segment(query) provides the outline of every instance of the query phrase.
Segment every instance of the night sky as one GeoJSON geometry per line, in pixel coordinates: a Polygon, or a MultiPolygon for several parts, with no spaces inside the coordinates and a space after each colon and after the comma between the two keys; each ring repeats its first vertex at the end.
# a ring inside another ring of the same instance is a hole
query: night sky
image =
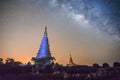
{"type": "Polygon", "coordinates": [[[21,61],[24,63],[26,63],[31,60],[31,57],[35,57],[37,54],[41,41],[44,31],[45,26],[49,27],[48,28],[48,36],[50,45],[50,49],[52,54],[56,59],[56,63],[57,62],[61,64],[67,64],[69,61],[69,54],[71,50],[71,52],[74,62],[81,65],[91,65],[94,63],[98,63],[101,65],[105,62],[110,64],[112,66],[113,62],[120,61],[120,0],[0,0],[0,57],[4,58],[4,59],[8,57],[13,58],[16,60],[21,61]]]}

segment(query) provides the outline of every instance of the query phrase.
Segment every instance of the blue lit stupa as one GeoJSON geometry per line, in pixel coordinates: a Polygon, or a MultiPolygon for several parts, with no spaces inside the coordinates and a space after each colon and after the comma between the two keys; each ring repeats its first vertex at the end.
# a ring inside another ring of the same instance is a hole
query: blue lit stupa
{"type": "Polygon", "coordinates": [[[45,31],[42,39],[41,44],[36,57],[33,57],[32,60],[36,63],[40,63],[44,64],[48,63],[49,64],[54,63],[52,62],[56,59],[53,57],[52,58],[49,47],[48,35],[47,31],[47,27],[45,27],[45,31]]]}
{"type": "Polygon", "coordinates": [[[36,58],[40,58],[51,57],[51,54],[49,48],[49,44],[47,34],[48,36],[47,31],[47,27],[45,27],[45,31],[43,36],[41,44],[37,54],[36,58]]]}

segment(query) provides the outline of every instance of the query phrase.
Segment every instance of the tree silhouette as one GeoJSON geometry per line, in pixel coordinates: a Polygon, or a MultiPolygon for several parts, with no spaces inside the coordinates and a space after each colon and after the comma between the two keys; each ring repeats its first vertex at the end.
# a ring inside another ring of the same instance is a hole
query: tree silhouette
{"type": "Polygon", "coordinates": [[[109,67],[109,64],[108,63],[103,63],[103,66],[101,66],[105,68],[109,67]]]}
{"type": "Polygon", "coordinates": [[[5,64],[13,64],[15,62],[13,58],[8,58],[4,61],[6,61],[5,64]]]}
{"type": "Polygon", "coordinates": [[[8,58],[4,61],[7,61],[4,63],[12,66],[19,66],[23,65],[23,63],[19,61],[16,61],[12,58],[8,58]]]}
{"type": "Polygon", "coordinates": [[[14,64],[15,66],[19,66],[23,65],[23,63],[19,61],[15,61],[14,64]]]}
{"type": "Polygon", "coordinates": [[[0,64],[3,64],[3,60],[4,59],[0,58],[0,64]]]}
{"type": "Polygon", "coordinates": [[[31,66],[32,65],[30,61],[27,63],[27,66],[31,66]]]}
{"type": "Polygon", "coordinates": [[[114,62],[113,65],[113,67],[120,67],[120,63],[118,62],[114,62]]]}
{"type": "Polygon", "coordinates": [[[99,64],[95,63],[93,65],[94,68],[99,68],[100,67],[99,64]]]}

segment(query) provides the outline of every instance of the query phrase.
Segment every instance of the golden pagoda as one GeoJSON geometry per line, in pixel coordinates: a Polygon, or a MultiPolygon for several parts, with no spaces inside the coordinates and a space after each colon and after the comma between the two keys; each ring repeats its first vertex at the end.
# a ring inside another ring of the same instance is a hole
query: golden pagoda
{"type": "Polygon", "coordinates": [[[76,66],[76,65],[73,61],[71,54],[71,51],[70,53],[69,62],[70,63],[66,65],[70,67],[72,66],[76,66]]]}

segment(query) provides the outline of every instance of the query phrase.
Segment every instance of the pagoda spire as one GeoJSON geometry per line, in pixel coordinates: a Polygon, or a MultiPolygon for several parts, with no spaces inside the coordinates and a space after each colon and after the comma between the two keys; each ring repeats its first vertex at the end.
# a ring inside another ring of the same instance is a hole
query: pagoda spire
{"type": "Polygon", "coordinates": [[[71,51],[70,54],[69,64],[73,64],[73,60],[71,56],[71,51]]]}
{"type": "Polygon", "coordinates": [[[71,54],[71,51],[70,53],[69,62],[70,63],[66,65],[70,67],[72,66],[76,66],[76,65],[73,61],[71,54]]]}
{"type": "Polygon", "coordinates": [[[46,25],[44,35],[48,36],[46,35],[48,35],[47,32],[47,27],[46,25]]]}

